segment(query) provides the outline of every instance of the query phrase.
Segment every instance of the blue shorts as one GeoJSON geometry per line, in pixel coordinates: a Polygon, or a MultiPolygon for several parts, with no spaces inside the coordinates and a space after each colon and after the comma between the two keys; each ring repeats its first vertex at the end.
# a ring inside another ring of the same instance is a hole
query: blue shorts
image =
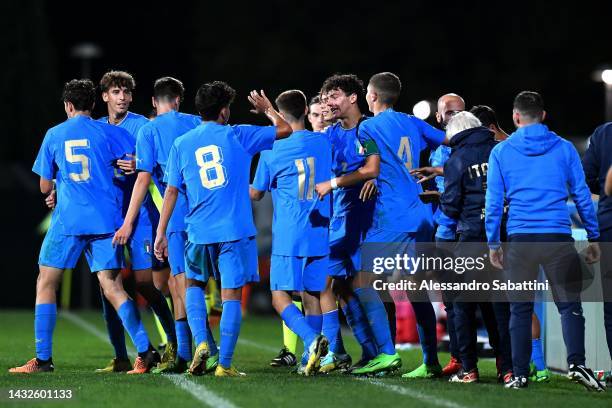
{"type": "Polygon", "coordinates": [[[61,269],[74,268],[82,252],[85,251],[85,255],[91,271],[93,273],[104,270],[120,269],[123,265],[123,259],[122,255],[123,247],[120,245],[113,247],[112,242],[115,233],[90,235],[65,235],[59,232],[57,228],[51,225],[44,239],[39,256],[39,265],[61,269]]]}
{"type": "Polygon", "coordinates": [[[355,276],[361,269],[361,256],[360,247],[362,235],[361,226],[359,222],[347,222],[347,216],[340,216],[331,218],[330,225],[329,241],[330,243],[329,266],[329,275],[333,277],[344,278],[355,276]]]}
{"type": "Polygon", "coordinates": [[[143,225],[137,224],[135,229],[131,237],[126,246],[128,250],[132,265],[132,270],[140,270],[149,269],[153,267],[155,263],[153,253],[153,246],[155,239],[155,233],[151,225],[143,225]]]}
{"type": "Polygon", "coordinates": [[[187,234],[185,231],[179,231],[175,232],[171,232],[167,233],[168,245],[168,262],[173,276],[186,272],[185,266],[186,262],[185,257],[186,252],[187,234]]]}
{"type": "Polygon", "coordinates": [[[270,273],[270,286],[271,290],[293,291],[303,291],[320,292],[325,289],[329,266],[329,261],[328,256],[312,257],[286,256],[272,254],[271,258],[270,273]]]}
{"type": "Polygon", "coordinates": [[[221,289],[233,289],[240,288],[251,282],[259,282],[257,259],[257,248],[255,236],[234,241],[210,244],[197,244],[187,241],[185,249],[185,256],[186,278],[206,282],[211,277],[221,281],[221,289]]]}

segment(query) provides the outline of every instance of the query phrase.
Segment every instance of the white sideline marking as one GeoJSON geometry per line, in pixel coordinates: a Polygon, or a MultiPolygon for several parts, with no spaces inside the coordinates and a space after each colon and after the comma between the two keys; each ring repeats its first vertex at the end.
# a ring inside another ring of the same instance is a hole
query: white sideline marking
{"type": "Polygon", "coordinates": [[[278,352],[279,349],[271,346],[266,345],[246,339],[242,338],[238,338],[238,343],[246,346],[260,349],[264,351],[271,352],[273,353],[278,352]]]}
{"type": "MultiPolygon", "coordinates": [[[[185,377],[177,374],[172,375],[161,375],[161,377],[170,381],[178,387],[187,392],[203,404],[212,408],[238,408],[236,405],[214,393],[203,385],[196,383],[185,377]]],[[[95,326],[77,315],[67,311],[61,311],[60,316],[71,322],[103,341],[107,343],[108,339],[106,334],[95,326]]],[[[136,357],[136,352],[130,349],[129,353],[132,358],[136,357]]]]}
{"type": "Polygon", "coordinates": [[[396,385],[385,383],[379,380],[373,379],[367,379],[355,378],[357,379],[393,392],[401,395],[410,397],[435,405],[448,408],[466,408],[466,407],[451,401],[420,392],[413,389],[396,385]]]}
{"type": "MultiPolygon", "coordinates": [[[[407,396],[435,405],[447,408],[468,408],[463,405],[457,403],[420,392],[413,389],[396,385],[384,383],[383,381],[374,379],[366,379],[359,377],[352,377],[358,381],[363,381],[382,388],[400,395],[407,396]]],[[[252,347],[261,349],[261,350],[274,352],[278,350],[273,347],[250,340],[244,339],[239,339],[239,343],[252,347]]]]}

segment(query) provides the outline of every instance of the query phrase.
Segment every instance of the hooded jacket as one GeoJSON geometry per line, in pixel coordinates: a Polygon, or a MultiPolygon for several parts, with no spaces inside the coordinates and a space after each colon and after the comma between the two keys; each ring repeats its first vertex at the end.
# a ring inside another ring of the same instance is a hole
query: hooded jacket
{"type": "Polygon", "coordinates": [[[563,139],[542,124],[532,124],[519,129],[492,150],[488,165],[488,186],[486,194],[486,202],[485,223],[488,242],[492,249],[500,246],[500,228],[505,197],[509,206],[507,230],[508,235],[523,233],[552,233],[571,234],[571,224],[566,201],[571,196],[583,221],[589,240],[597,240],[599,236],[598,226],[593,203],[585,179],[579,156],[571,142],[563,139]]]}
{"type": "Polygon", "coordinates": [[[599,195],[598,215],[599,227],[601,231],[607,230],[612,228],[612,197],[605,195],[604,190],[605,181],[607,173],[612,163],[612,122],[609,122],[596,129],[590,138],[590,142],[582,161],[587,183],[592,193],[599,195]]]}
{"type": "Polygon", "coordinates": [[[452,150],[451,154],[444,166],[444,192],[440,199],[441,210],[445,215],[458,221],[457,230],[458,234],[466,234],[476,237],[484,235],[484,222],[485,194],[487,186],[487,170],[490,153],[495,146],[494,133],[482,126],[465,130],[456,134],[451,138],[450,143],[452,150]]]}

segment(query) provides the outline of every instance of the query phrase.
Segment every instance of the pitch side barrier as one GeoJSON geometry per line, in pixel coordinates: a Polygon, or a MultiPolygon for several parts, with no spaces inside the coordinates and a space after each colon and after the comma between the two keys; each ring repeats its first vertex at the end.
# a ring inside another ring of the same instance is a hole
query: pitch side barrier
{"type": "Polygon", "coordinates": [[[499,302],[511,302],[534,301],[538,302],[567,301],[597,302],[612,301],[612,262],[605,258],[612,258],[612,243],[599,243],[603,261],[587,264],[586,242],[528,243],[502,243],[503,269],[498,269],[491,265],[489,248],[486,243],[474,242],[445,242],[441,243],[367,243],[362,246],[362,271],[372,274],[370,280],[373,288],[382,292],[399,290],[407,292],[410,301],[499,302]]]}

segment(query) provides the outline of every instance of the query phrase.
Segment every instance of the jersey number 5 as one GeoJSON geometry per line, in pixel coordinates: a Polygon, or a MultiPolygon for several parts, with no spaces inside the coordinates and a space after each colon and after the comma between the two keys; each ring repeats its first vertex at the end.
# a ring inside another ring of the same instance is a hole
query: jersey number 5
{"type": "Polygon", "coordinates": [[[223,157],[221,149],[216,144],[198,148],[195,153],[196,161],[200,168],[199,172],[202,185],[204,187],[211,190],[224,187],[227,185],[227,176],[225,167],[220,164],[223,162],[223,157]]]}
{"type": "Polygon", "coordinates": [[[90,149],[89,139],[79,139],[77,140],[69,140],[65,141],[65,155],[67,162],[75,164],[79,163],[82,165],[82,169],[81,173],[69,173],[70,179],[75,182],[84,182],[90,179],[90,169],[89,158],[83,154],[75,154],[75,148],[90,149]]]}
{"type": "Polygon", "coordinates": [[[305,159],[296,159],[295,164],[298,171],[298,199],[302,201],[305,200],[311,200],[314,198],[315,182],[315,157],[308,157],[305,159]],[[308,183],[306,186],[306,165],[308,168],[308,183]]]}

